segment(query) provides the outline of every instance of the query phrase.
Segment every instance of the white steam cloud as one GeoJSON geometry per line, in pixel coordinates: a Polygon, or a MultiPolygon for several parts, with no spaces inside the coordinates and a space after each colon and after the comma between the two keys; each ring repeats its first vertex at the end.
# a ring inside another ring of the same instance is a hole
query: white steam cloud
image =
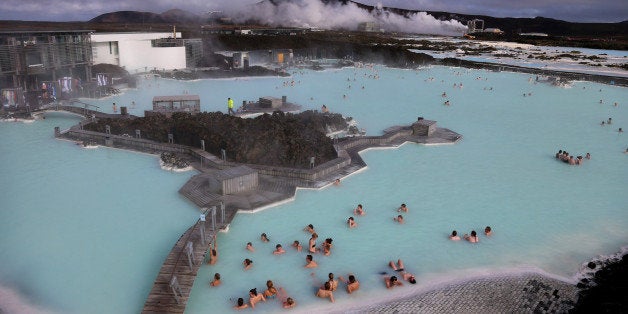
{"type": "Polygon", "coordinates": [[[360,9],[355,4],[350,2],[346,5],[335,3],[325,4],[318,0],[299,0],[283,1],[275,0],[276,5],[267,0],[230,13],[235,22],[256,21],[274,26],[334,29],[357,30],[360,23],[372,22],[385,31],[424,34],[461,36],[467,28],[456,20],[441,21],[424,12],[413,14],[407,18],[390,12],[384,11],[381,4],[377,5],[375,10],[370,13],[366,10],[360,9]]]}

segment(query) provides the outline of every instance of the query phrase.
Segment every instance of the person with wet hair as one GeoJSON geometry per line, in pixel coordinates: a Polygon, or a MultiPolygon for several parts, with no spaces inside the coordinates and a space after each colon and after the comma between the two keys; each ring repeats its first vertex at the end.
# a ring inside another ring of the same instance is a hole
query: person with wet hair
{"type": "Polygon", "coordinates": [[[339,280],[343,282],[347,285],[346,289],[347,293],[351,294],[353,292],[358,290],[360,286],[360,284],[352,273],[348,275],[348,280],[346,280],[341,276],[338,277],[339,280]]]}
{"type": "Polygon", "coordinates": [[[317,264],[313,259],[312,255],[308,254],[306,257],[306,265],[303,267],[308,268],[316,268],[318,266],[317,264]]]}
{"type": "Polygon", "coordinates": [[[479,237],[478,239],[477,234],[475,230],[472,230],[471,233],[471,235],[466,234],[462,237],[466,240],[472,243],[478,243],[479,241],[479,237]]]}
{"type": "Polygon", "coordinates": [[[255,308],[255,304],[259,302],[259,301],[263,301],[265,302],[266,300],[263,294],[258,294],[256,288],[254,288],[250,290],[249,295],[249,300],[251,307],[251,308],[255,308]]]}
{"type": "Polygon", "coordinates": [[[316,294],[317,297],[322,298],[329,298],[331,302],[335,302],[331,288],[330,284],[329,282],[325,282],[324,287],[319,288],[319,289],[316,294]]]}
{"type": "Polygon", "coordinates": [[[244,303],[244,299],[242,298],[238,298],[237,303],[233,308],[239,310],[248,308],[248,304],[244,303]]]}

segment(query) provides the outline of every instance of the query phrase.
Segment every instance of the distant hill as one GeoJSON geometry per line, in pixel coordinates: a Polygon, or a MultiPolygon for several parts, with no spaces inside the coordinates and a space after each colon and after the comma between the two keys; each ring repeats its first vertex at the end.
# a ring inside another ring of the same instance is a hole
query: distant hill
{"type": "MultiPolygon", "coordinates": [[[[418,12],[425,12],[440,20],[456,20],[466,25],[467,21],[475,19],[483,19],[486,28],[498,28],[508,34],[535,32],[545,33],[556,36],[628,36],[628,21],[616,23],[577,23],[541,17],[529,18],[503,18],[480,15],[473,15],[434,11],[427,11],[403,9],[388,7],[383,7],[382,10],[407,17],[418,12]]],[[[376,10],[375,6],[366,5],[352,0],[320,0],[326,3],[337,3],[345,5],[348,3],[352,3],[361,8],[370,12],[376,10]]]]}
{"type": "Polygon", "coordinates": [[[90,20],[89,23],[167,23],[191,23],[196,24],[203,23],[201,17],[193,13],[177,9],[173,9],[160,14],[148,12],[128,11],[120,11],[102,14],[90,20]]]}
{"type": "MultiPolygon", "coordinates": [[[[564,36],[579,37],[579,36],[602,39],[611,38],[628,38],[628,21],[617,23],[576,23],[542,17],[530,18],[502,18],[480,15],[472,15],[447,12],[411,10],[388,7],[378,9],[374,6],[368,5],[352,0],[318,0],[325,4],[344,5],[353,4],[373,15],[390,14],[395,14],[407,17],[418,12],[426,12],[440,20],[456,20],[466,25],[467,21],[474,19],[482,19],[486,28],[498,28],[505,32],[506,38],[521,32],[527,33],[532,32],[546,33],[552,36],[564,36]]],[[[138,24],[153,24],[152,29],[156,29],[165,24],[175,24],[191,31],[199,25],[207,23],[208,17],[204,15],[177,9],[173,9],[160,14],[148,12],[128,11],[120,11],[103,14],[94,18],[87,22],[88,27],[97,28],[100,23],[119,26],[129,29],[138,24]]],[[[285,2],[290,2],[294,0],[263,0],[275,5],[280,5],[285,2]]],[[[214,22],[219,22],[218,18],[214,22]]],[[[212,17],[216,19],[217,15],[212,17]]]]}

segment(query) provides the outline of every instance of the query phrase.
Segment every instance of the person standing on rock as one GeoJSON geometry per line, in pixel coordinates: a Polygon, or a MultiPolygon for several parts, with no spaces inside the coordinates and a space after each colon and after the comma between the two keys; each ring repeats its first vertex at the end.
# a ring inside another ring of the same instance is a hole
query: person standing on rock
{"type": "Polygon", "coordinates": [[[234,103],[232,99],[230,98],[228,98],[228,114],[231,115],[235,115],[235,112],[233,108],[234,108],[234,103]]]}

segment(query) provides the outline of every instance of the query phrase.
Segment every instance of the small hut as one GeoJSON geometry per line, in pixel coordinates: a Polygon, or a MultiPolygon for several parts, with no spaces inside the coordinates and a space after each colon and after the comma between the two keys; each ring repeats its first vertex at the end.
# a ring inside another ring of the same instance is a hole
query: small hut
{"type": "Polygon", "coordinates": [[[145,116],[157,114],[162,114],[170,118],[174,112],[185,112],[195,114],[200,112],[200,97],[197,95],[189,95],[185,95],[163,96],[155,96],[153,99],[153,110],[145,110],[145,116]]]}
{"type": "Polygon", "coordinates": [[[427,120],[421,117],[419,117],[417,121],[412,124],[413,135],[424,136],[429,136],[433,134],[436,129],[436,121],[431,120],[427,120]]]}
{"type": "Polygon", "coordinates": [[[255,170],[246,166],[239,166],[221,170],[212,174],[209,178],[209,188],[212,192],[224,195],[229,194],[234,194],[254,190],[258,187],[259,181],[258,176],[258,172],[255,170]]]}

